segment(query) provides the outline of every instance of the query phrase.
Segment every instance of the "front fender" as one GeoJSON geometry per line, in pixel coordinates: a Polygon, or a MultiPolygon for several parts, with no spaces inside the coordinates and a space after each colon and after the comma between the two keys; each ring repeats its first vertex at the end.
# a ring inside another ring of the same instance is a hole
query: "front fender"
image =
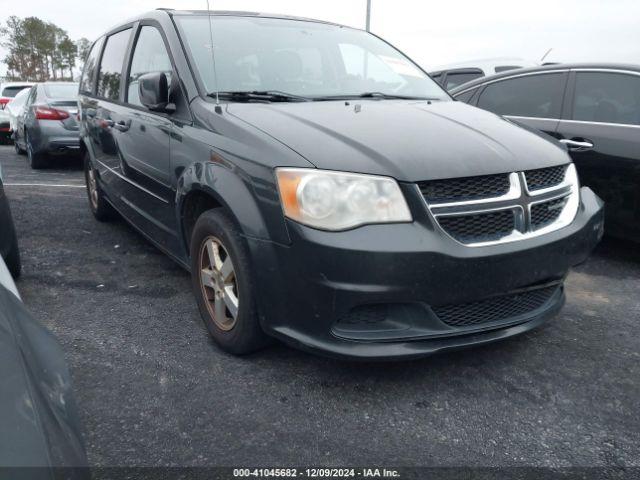
{"type": "MultiPolygon", "coordinates": [[[[212,152],[210,162],[196,162],[187,167],[178,178],[176,197],[177,218],[181,218],[185,200],[192,192],[204,192],[221,204],[234,217],[242,232],[246,237],[286,244],[290,241],[276,188],[273,173],[270,168],[254,164],[251,174],[224,160],[219,154],[212,152]]],[[[185,238],[184,226],[181,221],[179,226],[181,238],[185,238]]]]}

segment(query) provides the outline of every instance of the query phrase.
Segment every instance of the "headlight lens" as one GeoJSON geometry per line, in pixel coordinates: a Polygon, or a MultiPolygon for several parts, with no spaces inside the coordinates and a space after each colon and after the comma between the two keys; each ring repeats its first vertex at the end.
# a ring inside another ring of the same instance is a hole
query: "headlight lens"
{"type": "Polygon", "coordinates": [[[405,199],[396,181],[386,177],[309,169],[278,168],[276,173],[281,199],[286,216],[298,222],[316,228],[335,231],[348,229],[367,224],[411,222],[412,218],[405,199]]]}

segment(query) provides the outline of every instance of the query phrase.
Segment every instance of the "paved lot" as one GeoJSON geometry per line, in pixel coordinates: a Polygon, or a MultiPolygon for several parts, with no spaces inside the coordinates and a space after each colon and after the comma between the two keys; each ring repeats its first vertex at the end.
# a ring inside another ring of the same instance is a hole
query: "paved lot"
{"type": "Polygon", "coordinates": [[[58,336],[67,354],[84,423],[90,463],[101,466],[130,465],[336,465],[631,466],[640,466],[640,247],[607,240],[587,263],[574,270],[568,281],[568,303],[562,315],[537,331],[500,344],[407,363],[379,364],[352,364],[319,358],[280,346],[241,360],[222,353],[211,343],[200,320],[190,289],[188,275],[123,223],[99,224],[89,214],[82,178],[78,162],[58,160],[51,169],[33,173],[11,147],[0,147],[0,156],[20,238],[25,272],[18,285],[29,309],[58,336]]]}

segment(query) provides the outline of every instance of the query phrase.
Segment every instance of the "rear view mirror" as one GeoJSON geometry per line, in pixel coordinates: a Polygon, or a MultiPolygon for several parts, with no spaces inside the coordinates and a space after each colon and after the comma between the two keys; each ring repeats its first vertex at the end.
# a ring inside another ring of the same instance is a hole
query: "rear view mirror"
{"type": "Polygon", "coordinates": [[[162,72],[152,72],[144,75],[140,77],[138,86],[139,90],[139,97],[142,104],[151,111],[164,112],[171,112],[176,109],[169,101],[169,89],[168,80],[166,74],[162,72]]]}

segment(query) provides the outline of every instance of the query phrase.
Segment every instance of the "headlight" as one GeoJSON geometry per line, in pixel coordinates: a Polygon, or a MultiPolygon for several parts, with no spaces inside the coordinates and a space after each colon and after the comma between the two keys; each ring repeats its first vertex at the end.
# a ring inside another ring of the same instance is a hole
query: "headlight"
{"type": "Polygon", "coordinates": [[[411,222],[412,218],[405,199],[396,181],[386,177],[309,169],[278,168],[276,173],[280,195],[285,215],[291,219],[311,227],[327,230],[343,230],[367,224],[411,222]]]}

